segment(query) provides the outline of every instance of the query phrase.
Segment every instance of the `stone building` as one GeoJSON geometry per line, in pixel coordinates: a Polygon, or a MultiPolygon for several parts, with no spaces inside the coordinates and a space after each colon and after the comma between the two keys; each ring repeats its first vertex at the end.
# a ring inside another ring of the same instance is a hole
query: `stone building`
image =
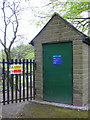
{"type": "Polygon", "coordinates": [[[36,100],[41,100],[55,102],[69,104],[81,106],[84,106],[88,104],[88,101],[90,97],[90,91],[89,93],[90,87],[90,38],[82,33],[78,30],[71,24],[61,17],[56,13],[55,13],[45,26],[43,28],[35,37],[31,42],[32,46],[33,44],[35,48],[35,59],[36,63],[35,78],[36,96],[36,100]]]}

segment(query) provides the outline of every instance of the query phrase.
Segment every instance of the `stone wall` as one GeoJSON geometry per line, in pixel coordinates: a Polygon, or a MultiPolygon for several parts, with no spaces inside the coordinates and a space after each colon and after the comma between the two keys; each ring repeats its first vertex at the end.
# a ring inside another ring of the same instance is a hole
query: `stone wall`
{"type": "Polygon", "coordinates": [[[88,46],[88,75],[89,79],[87,80],[89,80],[88,85],[88,92],[89,102],[90,104],[90,46],[88,46]]]}
{"type": "Polygon", "coordinates": [[[83,68],[82,63],[83,62],[82,59],[83,53],[82,52],[83,44],[81,40],[76,40],[74,41],[73,42],[73,104],[76,105],[82,105],[83,104],[82,101],[82,97],[83,91],[82,90],[82,86],[83,82],[82,84],[83,80],[82,82],[83,76],[82,71],[83,73],[82,68],[83,68]]]}
{"type": "Polygon", "coordinates": [[[83,64],[83,80],[82,78],[83,82],[82,87],[83,91],[83,95],[82,93],[83,99],[83,105],[87,104],[88,102],[88,79],[89,81],[88,72],[88,64],[89,66],[88,61],[88,45],[87,44],[83,44],[83,58],[82,56],[83,64]]]}
{"type": "MultiPolygon", "coordinates": [[[[87,103],[86,97],[87,97],[86,91],[85,93],[84,90],[87,90],[87,86],[86,86],[88,81],[87,77],[87,73],[83,74],[85,70],[86,69],[88,69],[87,62],[87,61],[84,62],[84,57],[86,57],[83,54],[87,52],[87,46],[86,44],[82,42],[82,34],[81,34],[71,26],[71,27],[65,23],[62,19],[59,18],[59,16],[54,16],[53,18],[44,28],[34,40],[35,44],[35,51],[36,69],[36,98],[44,99],[43,98],[43,53],[42,44],[46,43],[50,43],[65,42],[72,41],[73,45],[73,104],[76,105],[83,105],[87,103]],[[86,66],[85,69],[83,69],[85,65],[87,65],[86,66]],[[83,63],[86,63],[85,64],[84,66],[83,63]]],[[[87,54],[85,55],[88,56],[87,54]]]]}

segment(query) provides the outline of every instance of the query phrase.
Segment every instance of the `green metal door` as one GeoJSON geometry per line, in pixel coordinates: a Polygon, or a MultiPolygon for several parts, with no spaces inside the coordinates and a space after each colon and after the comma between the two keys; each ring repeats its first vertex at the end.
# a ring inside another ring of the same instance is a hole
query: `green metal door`
{"type": "Polygon", "coordinates": [[[72,73],[73,75],[72,70],[72,44],[71,42],[67,42],[67,43],[49,44],[44,44],[43,47],[43,84],[44,90],[43,88],[44,96],[44,100],[49,101],[58,102],[63,103],[72,104],[72,97],[73,93],[72,88],[73,90],[72,85],[73,85],[72,80],[72,73]]]}

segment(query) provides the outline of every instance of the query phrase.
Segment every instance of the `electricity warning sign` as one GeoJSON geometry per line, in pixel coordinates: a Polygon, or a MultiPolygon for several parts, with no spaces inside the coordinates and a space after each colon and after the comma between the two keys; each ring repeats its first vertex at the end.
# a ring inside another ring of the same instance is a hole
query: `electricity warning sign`
{"type": "Polygon", "coordinates": [[[23,70],[22,69],[22,65],[20,64],[12,64],[14,65],[10,65],[10,74],[21,74],[23,70]]]}

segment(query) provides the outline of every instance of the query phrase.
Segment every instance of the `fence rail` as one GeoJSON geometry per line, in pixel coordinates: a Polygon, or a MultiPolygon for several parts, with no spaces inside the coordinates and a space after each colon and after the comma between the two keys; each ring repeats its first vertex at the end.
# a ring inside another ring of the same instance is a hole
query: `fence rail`
{"type": "Polygon", "coordinates": [[[11,101],[11,103],[16,102],[16,103],[19,102],[27,100],[27,101],[30,100],[35,99],[35,61],[31,59],[30,60],[26,59],[22,59],[21,61],[21,59],[17,60],[16,58],[14,61],[14,59],[6,61],[5,60],[4,58],[3,60],[0,64],[2,68],[2,80],[0,80],[0,82],[2,82],[1,99],[0,103],[1,101],[5,106],[6,102],[8,105],[11,101]],[[21,69],[20,67],[21,65],[21,69]],[[20,69],[17,69],[18,68],[20,69]],[[18,73],[19,72],[21,73],[18,73]]]}

